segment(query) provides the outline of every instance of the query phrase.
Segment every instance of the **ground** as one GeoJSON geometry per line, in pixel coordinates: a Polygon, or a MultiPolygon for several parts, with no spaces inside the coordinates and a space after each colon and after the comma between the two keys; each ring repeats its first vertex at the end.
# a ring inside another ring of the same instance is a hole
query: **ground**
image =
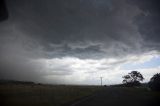
{"type": "Polygon", "coordinates": [[[59,85],[53,85],[35,84],[2,84],[4,85],[0,85],[0,106],[60,106],[65,104],[65,105],[70,103],[73,101],[79,100],[79,99],[87,96],[92,94],[100,88],[96,86],[83,86],[59,85]]]}
{"type": "Polygon", "coordinates": [[[146,88],[124,88],[116,87],[118,88],[112,87],[108,87],[98,92],[92,96],[91,96],[88,98],[87,98],[81,102],[76,102],[70,106],[120,106],[118,105],[123,106],[155,106],[159,104],[160,104],[160,92],[154,92],[150,91],[146,88]]]}
{"type": "Polygon", "coordinates": [[[160,100],[160,92],[154,92],[145,87],[135,88],[115,87],[108,87],[88,86],[78,86],[58,85],[45,85],[31,84],[27,85],[23,84],[3,84],[5,85],[0,85],[0,106],[52,106],[115,106],[119,105],[128,106],[154,106],[160,103],[158,100],[160,100]]]}

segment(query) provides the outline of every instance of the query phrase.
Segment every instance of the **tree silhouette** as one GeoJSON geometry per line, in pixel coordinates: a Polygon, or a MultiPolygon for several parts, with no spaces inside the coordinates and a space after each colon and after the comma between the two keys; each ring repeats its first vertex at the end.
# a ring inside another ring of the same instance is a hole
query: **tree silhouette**
{"type": "Polygon", "coordinates": [[[148,84],[151,90],[158,91],[160,91],[160,73],[158,73],[154,75],[150,80],[148,84]]]}
{"type": "Polygon", "coordinates": [[[144,79],[144,78],[140,72],[136,71],[132,71],[131,73],[127,73],[129,74],[122,77],[123,78],[125,79],[122,81],[126,86],[139,86],[140,85],[140,81],[143,81],[144,79]]]}

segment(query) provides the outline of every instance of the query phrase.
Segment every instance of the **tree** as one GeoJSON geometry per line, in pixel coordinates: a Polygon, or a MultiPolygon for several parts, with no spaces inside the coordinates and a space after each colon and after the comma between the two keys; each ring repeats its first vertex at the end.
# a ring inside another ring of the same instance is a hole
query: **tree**
{"type": "Polygon", "coordinates": [[[160,91],[160,73],[158,73],[154,75],[150,80],[148,84],[150,89],[154,91],[160,91]]]}
{"type": "Polygon", "coordinates": [[[123,83],[127,86],[139,86],[140,85],[140,81],[143,81],[144,79],[144,78],[140,72],[136,71],[132,71],[131,73],[127,73],[129,74],[122,77],[123,79],[124,77],[123,83]]]}

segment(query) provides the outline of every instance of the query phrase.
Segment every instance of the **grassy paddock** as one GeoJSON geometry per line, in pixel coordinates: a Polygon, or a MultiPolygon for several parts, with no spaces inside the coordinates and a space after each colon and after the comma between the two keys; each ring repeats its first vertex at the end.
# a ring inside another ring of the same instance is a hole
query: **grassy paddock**
{"type": "Polygon", "coordinates": [[[36,85],[38,84],[33,85],[29,85],[17,84],[18,85],[13,84],[9,84],[7,85],[0,85],[0,106],[59,106],[63,104],[67,103],[91,94],[100,89],[100,87],[92,86],[74,86],[56,85],[36,85]]]}
{"type": "Polygon", "coordinates": [[[124,104],[131,105],[142,104],[141,106],[144,104],[150,105],[151,104],[155,105],[160,99],[160,92],[155,92],[151,91],[146,87],[133,88],[127,87],[108,87],[88,86],[72,86],[66,85],[68,86],[62,85],[51,85],[31,84],[27,84],[29,85],[23,84],[4,84],[0,85],[0,106],[60,106],[66,104],[81,98],[92,94],[95,92],[100,90],[99,94],[101,91],[102,95],[101,99],[108,102],[108,104],[116,104],[116,103],[120,105],[124,104]]]}
{"type": "Polygon", "coordinates": [[[121,98],[120,98],[117,100],[119,104],[123,102],[121,101],[127,101],[123,103],[130,105],[131,106],[133,105],[134,106],[138,105],[141,106],[156,106],[156,105],[158,106],[160,103],[160,92],[156,91],[151,91],[149,88],[145,87],[137,87],[139,88],[131,87],[115,87],[113,88],[116,92],[121,98]]]}

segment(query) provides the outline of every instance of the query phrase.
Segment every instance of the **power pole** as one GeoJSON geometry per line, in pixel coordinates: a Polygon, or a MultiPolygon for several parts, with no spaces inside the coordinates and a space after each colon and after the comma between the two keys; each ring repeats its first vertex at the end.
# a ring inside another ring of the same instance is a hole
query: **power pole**
{"type": "Polygon", "coordinates": [[[100,77],[101,81],[101,87],[102,85],[102,78],[104,77],[100,77]]]}

